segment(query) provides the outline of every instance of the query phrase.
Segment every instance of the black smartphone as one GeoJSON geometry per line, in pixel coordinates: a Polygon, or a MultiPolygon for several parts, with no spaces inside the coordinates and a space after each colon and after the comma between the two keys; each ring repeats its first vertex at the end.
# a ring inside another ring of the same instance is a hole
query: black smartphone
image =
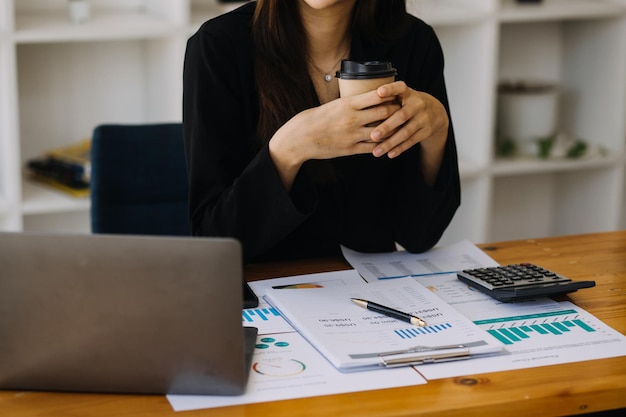
{"type": "Polygon", "coordinates": [[[243,281],[243,308],[252,308],[257,307],[259,302],[258,298],[255,293],[254,293],[250,287],[247,282],[243,281]]]}

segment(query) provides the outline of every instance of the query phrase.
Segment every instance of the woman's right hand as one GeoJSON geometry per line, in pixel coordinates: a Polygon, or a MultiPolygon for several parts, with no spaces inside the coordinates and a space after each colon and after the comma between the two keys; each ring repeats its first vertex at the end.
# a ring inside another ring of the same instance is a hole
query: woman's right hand
{"type": "Polygon", "coordinates": [[[336,99],[320,106],[303,111],[292,118],[277,131],[269,142],[270,154],[285,186],[288,190],[303,163],[311,159],[328,159],[350,155],[372,153],[376,143],[370,140],[370,135],[375,127],[367,125],[384,120],[400,108],[393,97],[380,98],[375,90],[355,96],[336,99]]]}

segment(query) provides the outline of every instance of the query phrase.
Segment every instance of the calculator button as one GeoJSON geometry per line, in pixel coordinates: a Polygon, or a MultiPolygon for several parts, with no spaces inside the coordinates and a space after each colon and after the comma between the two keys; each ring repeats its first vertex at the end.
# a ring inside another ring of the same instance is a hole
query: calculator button
{"type": "Polygon", "coordinates": [[[589,288],[595,285],[595,281],[585,281],[575,282],[566,277],[561,276],[551,271],[533,264],[524,263],[486,268],[469,269],[458,273],[458,278],[471,286],[475,287],[501,301],[512,301],[571,292],[581,288],[589,288]]]}

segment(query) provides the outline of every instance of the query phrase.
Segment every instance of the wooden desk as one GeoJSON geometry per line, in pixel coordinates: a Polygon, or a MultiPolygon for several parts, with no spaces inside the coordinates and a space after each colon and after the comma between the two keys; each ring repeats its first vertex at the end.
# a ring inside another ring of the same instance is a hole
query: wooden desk
{"type": "MultiPolygon", "coordinates": [[[[164,396],[77,394],[34,392],[0,392],[0,416],[151,416],[218,416],[222,417],[261,416],[398,416],[502,416],[513,415],[528,416],[578,414],[626,407],[626,356],[623,357],[512,371],[473,375],[430,381],[426,385],[231,407],[174,413],[164,396]]],[[[478,245],[501,264],[527,261],[536,263],[575,279],[594,279],[598,286],[569,295],[572,301],[620,332],[626,335],[626,231],[485,244],[478,245]]],[[[343,260],[332,259],[281,264],[251,265],[245,273],[249,280],[350,268],[343,260]]]]}

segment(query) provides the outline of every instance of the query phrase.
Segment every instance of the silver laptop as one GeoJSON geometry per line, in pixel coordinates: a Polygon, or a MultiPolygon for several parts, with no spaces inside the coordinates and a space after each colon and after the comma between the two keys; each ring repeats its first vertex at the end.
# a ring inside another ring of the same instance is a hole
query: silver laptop
{"type": "Polygon", "coordinates": [[[144,237],[136,236],[41,234],[0,232],[0,385],[1,389],[170,394],[234,395],[244,393],[257,329],[242,327],[242,266],[240,245],[236,240],[223,238],[144,237]]]}

